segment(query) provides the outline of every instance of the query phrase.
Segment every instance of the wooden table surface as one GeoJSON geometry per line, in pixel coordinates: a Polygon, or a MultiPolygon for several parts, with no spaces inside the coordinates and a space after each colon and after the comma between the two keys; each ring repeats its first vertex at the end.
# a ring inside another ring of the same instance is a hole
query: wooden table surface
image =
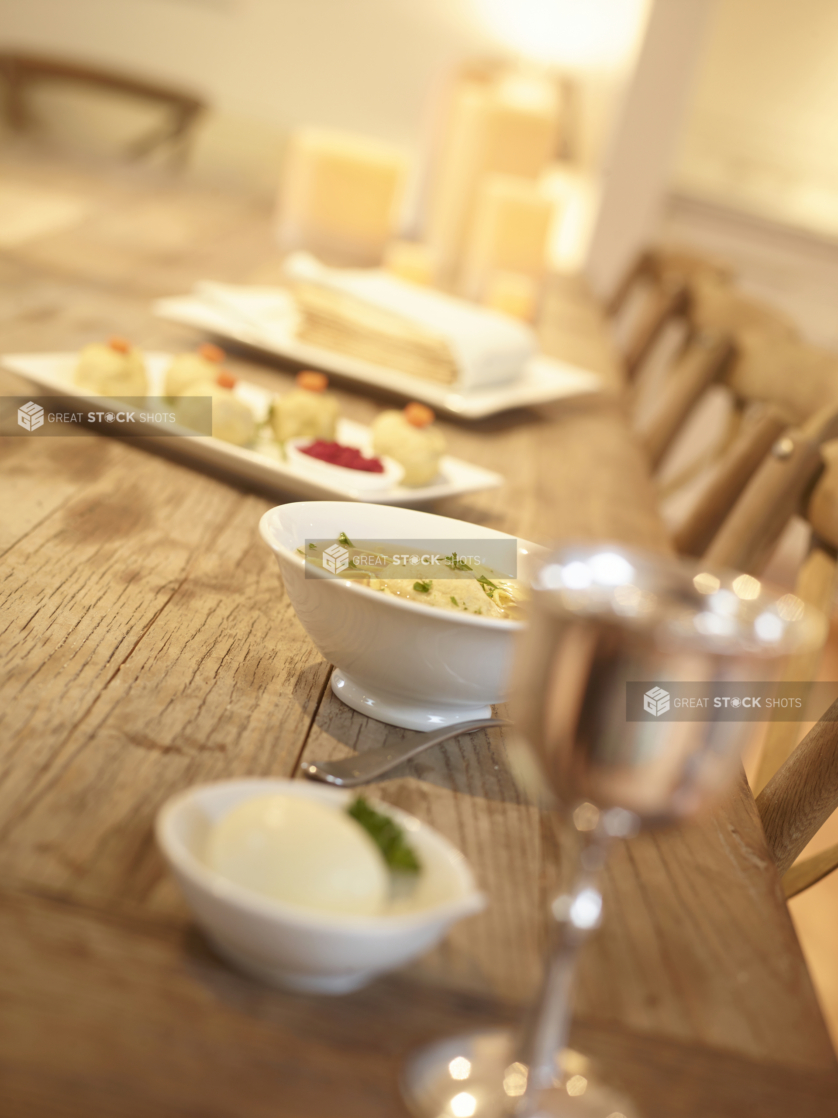
{"type": "MultiPolygon", "coordinates": [[[[375,747],[401,733],[353,712],[332,696],[327,665],[307,640],[285,596],[274,559],[257,537],[258,519],[275,501],[113,438],[16,438],[0,443],[0,1114],[12,1116],[255,1118],[382,1118],[405,1114],[396,1089],[399,1065],[414,1046],[457,1031],[512,1020],[538,980],[547,902],[562,874],[561,828],[522,795],[511,778],[500,730],[453,740],[378,783],[374,793],[421,816],[450,838],[468,857],[491,903],[421,961],[342,999],[275,992],[235,973],[215,957],[195,929],[152,841],[152,820],[166,797],[194,782],[243,775],[292,776],[302,757],[324,758],[375,747]]],[[[582,959],[573,1041],[606,1062],[613,1080],[630,1089],[646,1118],[838,1115],[836,1063],[745,780],[720,811],[683,831],[642,836],[617,850],[606,876],[606,921],[582,959]]],[[[197,279],[269,282],[278,271],[266,202],[126,173],[104,174],[7,153],[1,179],[44,203],[53,191],[80,202],[75,222],[17,241],[7,234],[0,262],[0,352],[68,350],[117,332],[148,348],[183,350],[200,339],[150,315],[152,297],[186,292],[197,279]]],[[[668,547],[644,462],[624,423],[616,391],[599,401],[527,410],[468,426],[442,424],[452,452],[506,475],[502,490],[439,504],[438,511],[545,542],[571,538],[608,538],[659,550],[668,547]]],[[[555,281],[549,293],[545,347],[599,370],[613,390],[620,382],[600,316],[576,284],[555,281]]],[[[256,364],[239,353],[233,369],[282,391],[293,370],[256,364]]],[[[345,415],[368,421],[383,401],[338,388],[345,415]]],[[[2,372],[2,393],[25,393],[26,383],[2,372]]]]}

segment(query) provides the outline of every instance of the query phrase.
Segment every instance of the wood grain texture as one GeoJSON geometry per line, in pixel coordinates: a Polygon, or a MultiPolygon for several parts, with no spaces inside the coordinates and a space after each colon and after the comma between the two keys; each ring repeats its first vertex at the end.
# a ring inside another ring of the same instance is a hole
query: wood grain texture
{"type": "MultiPolygon", "coordinates": [[[[612,1027],[629,1027],[638,1034],[720,1046],[749,1057],[815,1067],[832,1059],[828,1042],[813,1046],[805,1024],[815,1004],[806,968],[790,965],[797,948],[788,914],[774,926],[779,948],[770,961],[763,948],[765,909],[776,909],[782,893],[743,781],[732,798],[711,819],[678,832],[646,835],[616,847],[606,872],[604,925],[583,955],[577,1000],[580,1014],[612,1027]],[[763,1008],[781,1003],[796,1021],[796,1029],[763,1008]],[[735,903],[744,879],[754,905],[751,912],[735,903]]],[[[519,1001],[529,995],[540,973],[538,948],[546,943],[548,904],[567,875],[567,845],[559,822],[523,801],[507,769],[506,730],[496,729],[454,739],[415,759],[372,787],[370,792],[429,821],[465,853],[477,870],[479,885],[490,897],[486,912],[455,927],[443,946],[413,968],[426,980],[477,995],[490,989],[497,998],[519,1001]],[[528,866],[540,867],[535,880],[528,866]]],[[[403,736],[348,709],[328,692],[302,754],[305,760],[334,759],[375,747],[403,736]]]]}
{"type": "Polygon", "coordinates": [[[254,531],[267,502],[234,494],[218,484],[190,473],[185,486],[176,466],[131,449],[125,467],[132,478],[156,497],[145,503],[125,484],[122,489],[130,514],[120,539],[118,509],[95,493],[65,507],[55,524],[29,535],[21,545],[29,592],[24,600],[17,585],[8,586],[11,620],[26,636],[6,635],[16,650],[15,666],[7,666],[3,696],[4,762],[0,795],[4,855],[0,859],[8,874],[75,896],[141,903],[152,895],[161,878],[161,863],[151,842],[150,823],[166,796],[195,781],[247,773],[282,774],[293,767],[326,680],[326,669],[298,623],[283,592],[274,560],[254,531]],[[68,566],[67,549],[58,545],[71,530],[74,562],[87,572],[92,549],[97,577],[84,579],[68,566]],[[38,607],[62,578],[68,587],[58,610],[38,607]],[[183,495],[174,507],[165,499],[167,484],[183,495]],[[146,585],[138,551],[149,566],[146,585]],[[54,701],[43,704],[43,686],[54,701]],[[27,765],[14,763],[25,750],[27,765]]]}
{"type": "Polygon", "coordinates": [[[834,548],[838,548],[838,441],[832,440],[824,444],[820,449],[825,462],[825,468],[818,480],[807,503],[806,516],[817,536],[834,548]]]}
{"type": "Polygon", "coordinates": [[[838,806],[838,703],[836,701],[803,740],[758,796],[756,802],[771,853],[780,873],[784,875],[811,839],[838,806]]]}
{"type": "MultiPolygon", "coordinates": [[[[328,690],[329,668],[313,650],[288,605],[274,560],[257,536],[258,518],[270,502],[130,444],[106,439],[9,440],[0,449],[0,467],[9,478],[0,530],[0,720],[0,928],[7,966],[0,970],[0,1114],[55,1115],[313,1116],[334,1114],[336,1097],[346,1118],[403,1114],[396,1087],[398,1065],[412,1047],[447,1033],[504,1020],[538,980],[546,906],[567,868],[567,848],[557,820],[522,798],[508,768],[508,741],[496,732],[450,741],[374,789],[440,828],[467,854],[492,904],[417,964],[349,998],[324,1001],[269,991],[233,973],[206,950],[151,843],[153,813],[169,794],[197,781],[242,774],[292,775],[301,756],[336,756],[391,741],[399,732],[349,711],[328,690]]],[[[618,851],[607,878],[608,920],[583,961],[578,1037],[626,1076],[649,1118],[671,1116],[670,1099],[687,1118],[740,1116],[747,1083],[772,1116],[792,1096],[811,1114],[836,1075],[835,1062],[750,794],[740,785],[728,805],[687,832],[650,835],[618,851]]],[[[111,181],[34,165],[9,168],[23,182],[65,182],[97,199],[94,215],[71,230],[27,243],[0,260],[0,348],[6,351],[69,349],[118,330],[147,348],[178,349],[194,346],[195,334],[152,319],[148,298],[187,289],[198,278],[270,282],[278,274],[264,203],[137,180],[111,181]]],[[[523,411],[470,425],[441,423],[452,453],[498,470],[509,479],[503,489],[445,502],[437,511],[541,541],[601,538],[667,551],[644,454],[625,426],[619,370],[600,313],[577,283],[556,278],[549,286],[541,340],[552,353],[601,371],[610,389],[600,400],[523,411]]],[[[235,371],[279,391],[291,382],[288,367],[255,365],[242,350],[230,358],[235,371]]],[[[344,414],[367,423],[382,403],[335,385],[344,414]]]]}
{"type": "Polygon", "coordinates": [[[39,440],[57,446],[41,459],[49,471],[56,469],[56,448],[62,446],[67,468],[75,465],[84,478],[75,496],[6,551],[2,596],[4,628],[2,729],[3,739],[0,783],[10,802],[17,802],[40,767],[39,751],[67,733],[94,704],[177,589],[190,564],[231,511],[235,498],[209,485],[185,488],[163,462],[110,440],[39,440]],[[19,764],[21,753],[28,759],[25,767],[19,764]]]}
{"type": "Polygon", "coordinates": [[[790,899],[812,886],[833,872],[838,866],[838,844],[834,844],[812,856],[801,860],[792,865],[783,876],[783,885],[786,898],[790,899]]]}
{"type": "MultiPolygon", "coordinates": [[[[0,928],[6,964],[0,972],[0,1112],[11,1115],[86,1118],[95,1115],[146,1118],[153,1113],[169,1118],[335,1118],[337,1100],[343,1118],[407,1118],[397,1091],[399,1068],[412,1050],[443,1035],[509,1024],[510,1013],[491,1001],[446,992],[410,974],[393,975],[356,994],[329,1000],[277,993],[229,970],[190,929],[174,929],[146,920],[114,918],[25,893],[0,890],[0,928]]],[[[775,1066],[659,1037],[652,1043],[584,1017],[575,1021],[571,1041],[601,1062],[613,1083],[627,1089],[648,1118],[738,1118],[757,1113],[763,1118],[823,1118],[834,1099],[835,1081],[828,1071],[775,1066]]]]}

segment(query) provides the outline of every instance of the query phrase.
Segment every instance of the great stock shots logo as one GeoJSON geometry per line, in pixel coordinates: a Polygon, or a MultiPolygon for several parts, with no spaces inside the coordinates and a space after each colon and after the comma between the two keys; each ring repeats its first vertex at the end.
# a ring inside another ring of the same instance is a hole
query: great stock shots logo
{"type": "Polygon", "coordinates": [[[88,437],[95,432],[121,437],[183,437],[208,436],[212,434],[213,396],[182,397],[173,402],[152,396],[109,400],[98,410],[86,410],[98,404],[98,399],[72,395],[65,396],[49,395],[33,397],[0,396],[0,437],[88,437]]]}
{"type": "Polygon", "coordinates": [[[626,682],[626,718],[631,722],[752,721],[815,721],[838,722],[838,681],[730,681],[722,680],[654,682],[648,680],[626,682]]]}
{"type": "Polygon", "coordinates": [[[348,568],[349,564],[349,553],[347,549],[338,544],[334,544],[323,552],[322,560],[324,568],[328,571],[336,575],[348,568]]]}
{"type": "Polygon", "coordinates": [[[670,708],[670,694],[658,685],[644,693],[643,706],[645,711],[657,717],[667,712],[670,708]]]}
{"type": "Polygon", "coordinates": [[[429,592],[435,579],[472,579],[482,583],[488,599],[498,588],[492,579],[517,579],[518,542],[512,537],[493,538],[395,539],[350,539],[342,530],[335,539],[307,538],[298,550],[305,558],[305,578],[343,577],[390,579],[419,584],[419,592],[429,592]]]}
{"type": "Polygon", "coordinates": [[[17,416],[18,425],[31,432],[44,425],[44,408],[34,402],[30,401],[18,409],[17,416]]]}

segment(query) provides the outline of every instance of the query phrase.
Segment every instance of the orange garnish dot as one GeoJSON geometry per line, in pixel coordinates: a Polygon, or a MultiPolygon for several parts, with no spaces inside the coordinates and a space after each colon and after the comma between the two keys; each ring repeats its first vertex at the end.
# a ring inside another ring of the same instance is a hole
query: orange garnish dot
{"type": "Polygon", "coordinates": [[[218,385],[224,388],[230,389],[234,388],[237,382],[237,378],[227,370],[221,370],[215,378],[218,385]]]}
{"type": "Polygon", "coordinates": [[[108,343],[110,348],[119,353],[127,353],[130,351],[131,347],[129,342],[123,338],[114,336],[110,338],[108,343]]]}
{"type": "Polygon", "coordinates": [[[328,385],[328,379],[325,374],[317,371],[306,370],[299,373],[296,378],[296,382],[299,387],[310,391],[319,393],[325,391],[328,385]]]}
{"type": "Polygon", "coordinates": [[[423,404],[416,402],[412,402],[405,407],[404,414],[407,421],[412,425],[418,428],[422,428],[427,426],[433,422],[435,418],[434,412],[430,408],[423,404]]]}
{"type": "Polygon", "coordinates": [[[198,349],[199,355],[209,362],[216,363],[220,363],[224,361],[225,357],[224,351],[219,347],[211,343],[204,343],[198,349]]]}

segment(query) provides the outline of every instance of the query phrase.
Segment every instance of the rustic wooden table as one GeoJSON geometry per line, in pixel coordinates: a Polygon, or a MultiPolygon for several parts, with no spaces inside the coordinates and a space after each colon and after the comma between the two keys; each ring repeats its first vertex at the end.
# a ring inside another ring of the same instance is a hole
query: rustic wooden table
{"type": "MultiPolygon", "coordinates": [[[[256,536],[259,517],[272,501],[112,438],[19,438],[0,445],[0,727],[0,1114],[14,1116],[265,1118],[376,1118],[404,1113],[397,1091],[398,1066],[415,1046],[463,1029],[511,1020],[538,980],[546,903],[561,874],[561,836],[555,820],[526,801],[511,779],[499,730],[452,741],[393,774],[375,792],[430,821],[466,853],[491,901],[485,913],[458,926],[440,948],[415,965],[344,998],[303,997],[269,990],[233,972],[213,955],[196,931],[155,847],[150,826],[166,797],[193,782],[246,774],[292,776],[302,757],[322,758],[372,748],[400,733],[344,708],[327,687],[330,670],[308,642],[288,603],[273,558],[256,536]]],[[[631,1091],[647,1118],[838,1115],[835,1059],[745,781],[719,812],[685,831],[642,836],[616,852],[606,882],[607,920],[584,956],[573,1041],[606,1061],[613,1079],[631,1091]]],[[[151,297],[186,291],[199,278],[265,282],[278,274],[266,203],[135,176],[98,176],[70,167],[5,155],[2,181],[49,213],[49,199],[57,190],[76,217],[20,239],[2,227],[0,352],[66,350],[117,332],[153,348],[186,349],[198,339],[151,317],[151,297]]],[[[444,503],[440,511],[538,540],[601,536],[656,549],[667,547],[642,457],[628,433],[615,395],[596,402],[521,412],[466,427],[443,424],[452,452],[504,472],[509,483],[497,492],[444,503]]],[[[599,369],[614,389],[620,383],[598,313],[575,285],[555,283],[551,289],[544,343],[558,353],[599,369]]],[[[233,367],[282,390],[292,371],[258,366],[238,356],[233,367]]],[[[341,389],[345,413],[364,420],[381,404],[341,389]]],[[[25,383],[3,373],[0,388],[6,395],[27,391],[25,383]]]]}

